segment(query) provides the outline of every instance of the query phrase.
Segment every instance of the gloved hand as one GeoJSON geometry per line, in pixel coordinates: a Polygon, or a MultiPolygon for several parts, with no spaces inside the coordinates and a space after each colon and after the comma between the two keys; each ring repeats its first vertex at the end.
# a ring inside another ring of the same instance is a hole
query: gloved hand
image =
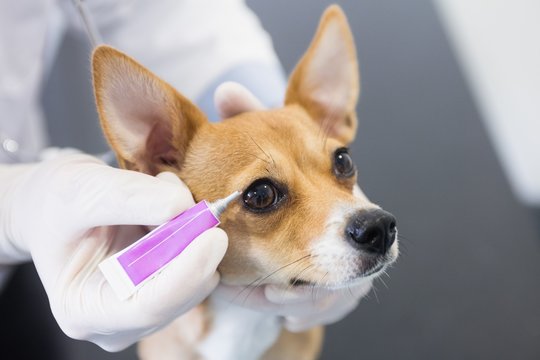
{"type": "Polygon", "coordinates": [[[179,256],[128,300],[120,301],[102,275],[97,266],[101,261],[127,246],[145,234],[146,230],[139,225],[159,225],[194,204],[191,194],[185,185],[172,173],[161,173],[158,178],[135,172],[111,168],[91,156],[71,153],[36,165],[12,165],[0,166],[0,264],[5,264],[33,260],[48,296],[55,319],[67,336],[92,341],[108,351],[122,350],[145,335],[157,330],[202,301],[217,285],[219,278],[216,268],[224,255],[228,243],[226,235],[221,229],[211,229],[201,235],[179,256]]]}
{"type": "Polygon", "coordinates": [[[284,288],[273,285],[266,285],[250,288],[220,284],[212,294],[218,298],[240,306],[282,317],[284,327],[288,330],[294,332],[304,331],[319,325],[326,325],[334,323],[342,319],[356,308],[360,300],[370,291],[372,284],[371,279],[345,289],[333,290],[318,288],[284,288]]]}
{"type": "MultiPolygon", "coordinates": [[[[355,309],[361,298],[371,290],[372,282],[369,280],[346,289],[335,291],[320,289],[314,289],[296,288],[283,289],[272,285],[262,286],[252,289],[245,289],[239,286],[229,286],[220,284],[213,294],[221,298],[238,305],[269,313],[283,317],[284,327],[290,331],[297,332],[307,330],[318,325],[326,325],[339,321],[355,309]],[[247,297],[241,294],[250,294],[247,297]]],[[[216,107],[221,117],[226,118],[248,111],[260,110],[264,109],[264,105],[248,90],[239,84],[228,81],[217,88],[214,97],[216,107]]]]}

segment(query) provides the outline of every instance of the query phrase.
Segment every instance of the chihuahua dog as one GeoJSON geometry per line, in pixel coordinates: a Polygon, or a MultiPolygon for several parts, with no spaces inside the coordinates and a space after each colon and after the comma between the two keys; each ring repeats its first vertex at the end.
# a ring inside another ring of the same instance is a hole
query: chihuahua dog
{"type": "MultiPolygon", "coordinates": [[[[393,216],[368,200],[356,183],[357,171],[347,147],[355,137],[357,125],[355,109],[359,93],[359,75],[354,41],[345,16],[340,8],[334,5],[325,10],[311,45],[290,76],[283,108],[243,113],[218,123],[210,123],[198,108],[169,85],[129,57],[112,48],[103,46],[96,49],[93,56],[93,77],[98,112],[105,135],[116,154],[121,167],[154,175],[164,171],[173,171],[186,183],[197,201],[222,198],[239,189],[244,190],[241,198],[229,206],[222,216],[222,227],[229,235],[229,247],[219,269],[222,283],[246,286],[272,284],[287,288],[297,286],[338,290],[369,281],[380,274],[396,259],[398,252],[396,223],[393,216]]],[[[321,326],[299,334],[286,331],[275,316],[216,301],[212,297],[177,320],[139,343],[139,355],[144,359],[315,359],[320,352],[323,333],[321,326]]]]}

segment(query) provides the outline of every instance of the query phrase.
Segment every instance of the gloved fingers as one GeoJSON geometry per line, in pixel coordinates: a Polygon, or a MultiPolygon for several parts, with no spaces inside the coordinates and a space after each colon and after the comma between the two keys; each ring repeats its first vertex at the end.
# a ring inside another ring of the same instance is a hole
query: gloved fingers
{"type": "Polygon", "coordinates": [[[372,280],[364,281],[357,284],[351,285],[347,288],[338,290],[312,287],[284,288],[282,286],[274,285],[265,285],[265,294],[267,299],[272,302],[284,304],[304,302],[311,299],[318,299],[339,294],[347,298],[352,298],[359,299],[365,296],[370,290],[372,286],[372,280]]]}
{"type": "Polygon", "coordinates": [[[123,350],[135,343],[141,339],[141,330],[137,329],[136,330],[124,331],[119,334],[108,335],[98,334],[94,334],[86,340],[91,342],[97,345],[106,351],[111,352],[118,352],[123,350]]]}
{"type": "Polygon", "coordinates": [[[214,100],[215,106],[221,118],[225,119],[244,112],[250,111],[261,110],[265,109],[264,105],[246,88],[238,83],[232,82],[226,82],[217,87],[214,96],[214,100]]]}
{"type": "Polygon", "coordinates": [[[162,172],[155,176],[159,179],[179,186],[188,190],[190,190],[189,189],[185,183],[175,174],[174,173],[169,171],[164,171],[166,172],[162,172]]]}
{"type": "Polygon", "coordinates": [[[348,291],[348,293],[357,298],[358,299],[360,299],[367,295],[370,291],[372,289],[373,279],[371,279],[368,281],[360,282],[360,283],[353,285],[349,286],[348,291]]]}
{"type": "Polygon", "coordinates": [[[216,289],[213,294],[224,301],[255,310],[281,316],[298,318],[317,319],[317,316],[327,318],[328,316],[331,322],[334,311],[339,315],[342,311],[346,314],[354,308],[360,299],[368,293],[371,287],[371,281],[366,281],[356,285],[352,285],[346,289],[335,290],[319,288],[299,288],[295,289],[285,288],[275,285],[269,285],[254,287],[235,286],[220,284],[216,289]]]}
{"type": "Polygon", "coordinates": [[[278,304],[283,304],[300,303],[312,300],[315,298],[320,298],[320,296],[325,294],[326,290],[317,288],[305,287],[301,287],[295,288],[291,287],[287,288],[283,288],[282,286],[272,285],[267,285],[264,289],[265,295],[267,299],[271,302],[278,304]]]}
{"type": "Polygon", "coordinates": [[[172,181],[172,175],[163,175],[164,179],[151,176],[131,171],[114,169],[104,166],[95,172],[93,177],[87,178],[81,186],[85,191],[74,198],[80,201],[71,205],[82,207],[83,211],[79,210],[81,214],[85,214],[84,226],[91,227],[95,226],[128,224],[139,225],[158,225],[170,219],[184,210],[194,205],[193,198],[189,190],[179,179],[172,181]]]}
{"type": "Polygon", "coordinates": [[[324,309],[327,305],[333,301],[332,297],[314,298],[311,296],[305,296],[302,301],[284,304],[285,303],[276,303],[271,301],[266,297],[265,290],[265,286],[255,287],[245,287],[220,284],[212,294],[216,296],[221,300],[229,303],[248,308],[258,311],[281,316],[306,316],[324,309]]]}
{"type": "Polygon", "coordinates": [[[309,316],[292,316],[284,318],[283,324],[286,329],[292,332],[300,332],[308,330],[316,326],[332,324],[341,320],[345,317],[357,307],[359,300],[352,301],[335,304],[335,306],[329,308],[322,312],[314,313],[309,316]]]}
{"type": "MultiPolygon", "coordinates": [[[[64,235],[97,226],[130,224],[137,225],[159,225],[193,205],[193,199],[187,187],[171,183],[169,175],[165,181],[155,177],[133,171],[112,168],[92,156],[80,154],[62,156],[54,160],[39,164],[25,178],[26,183],[20,186],[28,194],[24,197],[29,201],[41,200],[49,210],[55,213],[55,218],[60,221],[64,235]]],[[[50,224],[52,228],[58,228],[60,224],[50,224]]]]}
{"type": "Polygon", "coordinates": [[[325,306],[320,306],[321,310],[317,312],[313,312],[308,316],[289,316],[284,318],[284,326],[290,331],[295,332],[299,332],[307,330],[315,326],[332,324],[341,320],[356,308],[361,299],[369,292],[372,286],[372,280],[361,282],[346,289],[334,290],[323,290],[322,299],[329,299],[325,306]]]}
{"type": "Polygon", "coordinates": [[[219,280],[219,275],[216,270],[226,251],[228,243],[227,234],[217,227],[206,231],[193,241],[179,256],[174,259],[153,279],[141,287],[135,295],[133,300],[141,304],[147,313],[157,318],[165,318],[170,319],[196,305],[209,295],[212,290],[216,287],[219,280]]]}
{"type": "Polygon", "coordinates": [[[225,302],[261,311],[266,311],[275,307],[275,304],[268,302],[264,293],[264,287],[237,286],[233,285],[219,284],[214,291],[212,295],[225,302]]]}
{"type": "Polygon", "coordinates": [[[84,287],[82,295],[77,292],[69,295],[69,300],[53,301],[52,306],[55,318],[64,320],[59,322],[63,331],[72,338],[91,341],[109,351],[118,351],[135,342],[144,334],[158,330],[182,314],[200,303],[209,295],[219,282],[219,274],[215,271],[226,250],[227,240],[225,232],[220,229],[210,229],[194,240],[184,251],[159,273],[145,284],[131,297],[126,300],[120,300],[98,270],[89,278],[87,284],[96,284],[84,287]]]}

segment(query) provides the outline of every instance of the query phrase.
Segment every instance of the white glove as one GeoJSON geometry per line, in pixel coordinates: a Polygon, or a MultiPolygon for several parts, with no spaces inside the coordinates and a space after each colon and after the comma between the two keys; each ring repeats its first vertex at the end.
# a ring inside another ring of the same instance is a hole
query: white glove
{"type": "Polygon", "coordinates": [[[173,173],[162,173],[157,178],[135,172],[111,168],[89,155],[71,154],[35,165],[0,165],[0,265],[33,260],[49,299],[51,308],[57,322],[68,336],[91,341],[110,351],[122,350],[145,335],[157,330],[202,301],[217,285],[219,278],[216,268],[224,255],[228,243],[226,235],[221,229],[211,229],[202,234],[179,256],[128,300],[120,302],[97,267],[101,261],[127,246],[145,234],[145,228],[139,225],[159,225],[194,204],[192,196],[186,186],[173,173]]]}
{"type": "Polygon", "coordinates": [[[220,284],[213,293],[214,296],[236,305],[271,314],[283,318],[283,324],[286,329],[293,332],[305,331],[316,326],[332,324],[342,319],[356,308],[361,298],[369,292],[373,283],[369,280],[365,282],[346,289],[332,290],[317,288],[290,288],[286,289],[273,285],[265,285],[253,288],[220,284]]]}
{"type": "MultiPolygon", "coordinates": [[[[271,313],[283,317],[284,328],[294,332],[301,332],[319,325],[327,325],[339,321],[355,309],[359,302],[371,289],[372,281],[368,281],[337,291],[318,289],[293,288],[285,289],[271,285],[248,289],[238,286],[229,286],[220,284],[213,294],[232,303],[259,311],[271,313]]],[[[219,86],[216,90],[214,98],[216,107],[222,118],[230,117],[243,112],[265,109],[262,103],[248,90],[238,83],[228,82],[219,86]]]]}

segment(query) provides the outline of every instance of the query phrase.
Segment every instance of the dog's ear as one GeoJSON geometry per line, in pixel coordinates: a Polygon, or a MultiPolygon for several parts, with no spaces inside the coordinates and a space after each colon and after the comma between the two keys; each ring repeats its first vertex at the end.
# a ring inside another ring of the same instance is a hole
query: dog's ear
{"type": "Polygon", "coordinates": [[[116,154],[121,167],[139,171],[154,175],[167,166],[181,167],[189,143],[199,128],[207,122],[205,115],[191,102],[178,93],[175,89],[128,56],[108,46],[100,46],[93,53],[92,62],[94,90],[100,121],[106,137],[116,154]]]}
{"type": "Polygon", "coordinates": [[[345,143],[349,143],[355,138],[357,123],[355,109],[359,94],[359,73],[354,40],[346,18],[340,7],[332,4],[323,14],[316,33],[308,49],[299,62],[290,76],[285,103],[290,104],[298,104],[305,108],[311,115],[329,135],[345,143]]]}

